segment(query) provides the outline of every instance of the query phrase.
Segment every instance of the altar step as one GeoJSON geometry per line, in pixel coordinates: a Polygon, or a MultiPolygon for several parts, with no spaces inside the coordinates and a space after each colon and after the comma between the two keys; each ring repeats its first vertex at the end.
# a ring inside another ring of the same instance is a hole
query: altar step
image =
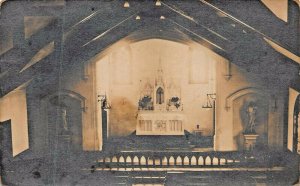
{"type": "Polygon", "coordinates": [[[166,150],[170,150],[174,149],[179,151],[183,150],[187,151],[188,150],[192,151],[193,149],[212,148],[213,146],[213,136],[198,136],[185,131],[185,136],[138,136],[134,133],[128,136],[122,137],[118,137],[110,138],[104,145],[105,151],[129,151],[142,150],[140,151],[147,150],[157,151],[166,150]]]}

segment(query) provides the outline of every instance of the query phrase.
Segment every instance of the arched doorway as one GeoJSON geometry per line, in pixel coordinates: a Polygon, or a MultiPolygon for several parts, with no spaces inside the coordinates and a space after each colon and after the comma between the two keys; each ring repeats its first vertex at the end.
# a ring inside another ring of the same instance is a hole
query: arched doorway
{"type": "Polygon", "coordinates": [[[298,149],[299,136],[298,127],[300,120],[300,97],[299,94],[295,102],[293,117],[293,152],[298,152],[299,148],[298,149]]]}

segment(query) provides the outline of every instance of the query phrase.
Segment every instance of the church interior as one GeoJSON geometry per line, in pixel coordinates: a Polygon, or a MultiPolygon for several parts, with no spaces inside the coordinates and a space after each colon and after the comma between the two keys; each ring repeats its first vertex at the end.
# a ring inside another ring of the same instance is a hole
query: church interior
{"type": "Polygon", "coordinates": [[[0,18],[0,180],[0,185],[215,185],[299,185],[300,121],[300,33],[299,0],[222,1],[216,0],[181,1],[177,0],[153,0],[147,1],[127,0],[79,1],[54,0],[50,1],[7,1],[1,1],[0,18]]]}

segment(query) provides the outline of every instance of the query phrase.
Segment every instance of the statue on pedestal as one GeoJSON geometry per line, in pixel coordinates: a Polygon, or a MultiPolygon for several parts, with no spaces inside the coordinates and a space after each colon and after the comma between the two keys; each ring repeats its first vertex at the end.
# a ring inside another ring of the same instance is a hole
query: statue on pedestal
{"type": "Polygon", "coordinates": [[[250,102],[248,106],[246,111],[247,113],[248,118],[248,122],[245,130],[243,134],[244,136],[244,150],[248,151],[252,151],[255,148],[257,139],[259,135],[255,132],[254,128],[256,124],[256,120],[257,108],[256,104],[254,102],[250,102]]]}
{"type": "Polygon", "coordinates": [[[255,134],[256,133],[254,129],[255,125],[256,125],[256,121],[257,107],[255,103],[254,102],[250,102],[247,108],[247,110],[248,122],[246,128],[244,132],[245,133],[255,134]]]}
{"type": "Polygon", "coordinates": [[[60,97],[56,96],[49,101],[55,106],[57,110],[58,124],[59,127],[58,128],[60,134],[66,134],[70,132],[69,127],[68,120],[67,118],[68,114],[67,112],[68,108],[66,104],[62,101],[64,98],[65,97],[58,98],[60,97]]]}

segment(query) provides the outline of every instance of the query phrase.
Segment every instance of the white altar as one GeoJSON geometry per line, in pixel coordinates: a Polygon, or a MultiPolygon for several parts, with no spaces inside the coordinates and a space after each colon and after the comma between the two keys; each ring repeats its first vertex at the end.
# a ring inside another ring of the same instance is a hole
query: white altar
{"type": "Polygon", "coordinates": [[[138,120],[136,130],[136,135],[184,135],[184,116],[182,112],[181,111],[175,112],[176,111],[171,112],[167,111],[140,111],[138,114],[138,120]]]}
{"type": "Polygon", "coordinates": [[[184,135],[184,117],[183,108],[181,100],[181,94],[180,87],[176,86],[175,82],[168,82],[164,80],[163,71],[160,64],[155,80],[151,84],[151,81],[145,82],[144,86],[141,86],[141,91],[140,98],[138,104],[137,122],[136,129],[136,135],[184,135]]]}

